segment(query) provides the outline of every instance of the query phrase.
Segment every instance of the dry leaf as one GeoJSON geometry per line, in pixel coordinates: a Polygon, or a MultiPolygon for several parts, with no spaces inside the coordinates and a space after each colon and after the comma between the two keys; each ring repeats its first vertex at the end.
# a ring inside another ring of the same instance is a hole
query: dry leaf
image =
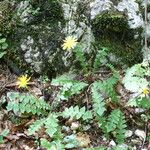
{"type": "Polygon", "coordinates": [[[80,144],[79,143],[80,147],[88,147],[91,142],[90,139],[89,135],[81,133],[78,133],[76,139],[77,137],[77,140],[80,144]]]}

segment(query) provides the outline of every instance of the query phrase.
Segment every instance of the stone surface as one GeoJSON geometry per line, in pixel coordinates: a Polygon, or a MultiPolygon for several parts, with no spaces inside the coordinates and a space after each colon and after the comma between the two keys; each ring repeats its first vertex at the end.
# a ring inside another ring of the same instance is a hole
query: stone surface
{"type": "Polygon", "coordinates": [[[0,22],[5,23],[0,25],[1,30],[6,34],[8,30],[10,31],[7,37],[11,42],[11,47],[18,55],[14,57],[22,61],[32,70],[40,74],[54,73],[52,72],[61,73],[67,71],[74,65],[74,58],[73,53],[62,50],[61,45],[66,36],[75,36],[81,44],[83,50],[89,58],[94,56],[96,50],[102,47],[106,47],[110,50],[108,58],[110,62],[116,63],[121,62],[122,64],[126,63],[131,65],[133,63],[141,60],[141,30],[139,30],[143,25],[143,19],[139,8],[139,4],[134,0],[121,0],[117,1],[111,0],[63,0],[59,1],[39,0],[41,1],[29,0],[22,1],[14,0],[9,1],[5,0],[0,3],[0,8],[5,5],[6,11],[0,10],[0,22]],[[8,27],[5,26],[5,31],[4,27],[7,23],[8,27]]]}
{"type": "Polygon", "coordinates": [[[125,134],[126,139],[127,138],[132,136],[133,135],[133,131],[129,130],[127,130],[125,134]]]}
{"type": "Polygon", "coordinates": [[[145,140],[146,137],[146,133],[142,130],[137,129],[135,132],[135,135],[138,136],[141,140],[145,140]]]}

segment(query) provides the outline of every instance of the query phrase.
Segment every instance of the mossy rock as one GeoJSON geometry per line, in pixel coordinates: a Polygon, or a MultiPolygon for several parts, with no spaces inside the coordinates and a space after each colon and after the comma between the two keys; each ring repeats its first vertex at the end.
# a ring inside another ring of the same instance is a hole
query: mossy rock
{"type": "Polygon", "coordinates": [[[108,62],[109,60],[109,52],[115,55],[118,59],[114,59],[116,60],[112,62],[111,61],[110,59],[110,63],[113,63],[113,65],[120,66],[124,65],[125,64],[129,66],[132,66],[134,64],[142,61],[142,57],[141,57],[142,55],[141,46],[139,42],[135,41],[135,42],[123,44],[118,41],[105,39],[106,40],[102,39],[104,40],[97,41],[95,44],[98,49],[100,49],[102,47],[106,47],[108,50],[108,62]]]}
{"type": "Polygon", "coordinates": [[[113,13],[111,13],[106,11],[101,14],[97,15],[93,21],[92,20],[92,25],[93,31],[95,35],[100,35],[100,37],[105,36],[106,36],[110,33],[115,33],[117,34],[127,31],[129,27],[128,25],[127,18],[125,14],[117,13],[119,12],[113,13]]]}
{"type": "Polygon", "coordinates": [[[16,23],[18,23],[16,27],[11,36],[10,37],[9,35],[11,48],[13,49],[13,52],[10,59],[13,58],[14,63],[17,64],[20,69],[24,71],[24,70],[28,70],[30,72],[38,72],[38,68],[40,70],[42,74],[49,74],[49,72],[53,72],[54,68],[60,68],[59,70],[63,69],[63,62],[61,62],[61,56],[60,51],[57,55],[57,50],[60,46],[60,44],[62,40],[63,35],[62,34],[62,27],[64,24],[63,14],[61,6],[58,1],[42,0],[39,1],[35,0],[31,0],[30,2],[32,6],[33,7],[29,7],[32,8],[31,13],[38,9],[38,11],[34,14],[32,14],[32,19],[28,22],[23,22],[19,21],[16,23]],[[21,46],[22,44],[26,47],[24,51],[21,46]],[[31,37],[31,41],[27,39],[29,38],[27,37],[31,37]],[[28,45],[28,42],[32,43],[28,45]],[[33,39],[33,43],[31,42],[33,39]]]}
{"type": "Polygon", "coordinates": [[[7,0],[3,0],[5,1],[0,1],[0,33],[7,34],[12,29],[12,25],[10,21],[11,19],[12,11],[10,2],[7,0]]]}
{"type": "Polygon", "coordinates": [[[129,65],[129,66],[139,62],[142,60],[142,54],[141,50],[142,50],[140,33],[143,31],[140,29],[138,29],[134,30],[129,28],[127,17],[125,14],[118,12],[108,12],[106,11],[96,17],[92,22],[93,33],[94,33],[96,39],[96,43],[100,43],[98,45],[101,47],[105,47],[109,49],[110,51],[110,53],[114,54],[118,59],[119,57],[120,62],[116,62],[116,64],[120,63],[121,64],[125,64],[129,65]],[[135,39],[134,37],[138,32],[139,34],[138,38],[135,39]]]}

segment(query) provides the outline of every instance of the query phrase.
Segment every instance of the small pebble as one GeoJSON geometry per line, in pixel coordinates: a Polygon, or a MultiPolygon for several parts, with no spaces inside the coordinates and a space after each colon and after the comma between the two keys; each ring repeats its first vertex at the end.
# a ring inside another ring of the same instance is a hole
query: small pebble
{"type": "Polygon", "coordinates": [[[136,114],[144,112],[145,110],[141,108],[135,108],[135,112],[136,114]]]}
{"type": "Polygon", "coordinates": [[[71,129],[73,130],[77,130],[79,127],[79,122],[72,122],[71,125],[71,129]]]}
{"type": "Polygon", "coordinates": [[[116,144],[112,139],[109,144],[111,146],[116,146],[116,144]]]}
{"type": "Polygon", "coordinates": [[[125,137],[128,138],[132,136],[133,135],[133,131],[129,130],[128,129],[125,133],[125,137]]]}
{"type": "Polygon", "coordinates": [[[145,140],[146,137],[146,133],[142,130],[137,129],[135,132],[135,135],[138,136],[141,140],[145,140]]]}

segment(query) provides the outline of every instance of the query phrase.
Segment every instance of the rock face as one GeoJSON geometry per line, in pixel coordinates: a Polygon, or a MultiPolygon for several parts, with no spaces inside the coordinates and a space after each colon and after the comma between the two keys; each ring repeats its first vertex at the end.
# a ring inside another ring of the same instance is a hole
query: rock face
{"type": "Polygon", "coordinates": [[[95,47],[97,48],[105,47],[110,50],[110,56],[116,57],[118,61],[129,64],[140,61],[139,55],[141,56],[141,33],[143,25],[143,19],[139,8],[139,4],[134,0],[61,0],[27,0],[23,1],[13,0],[10,1],[4,0],[0,3],[0,8],[5,4],[7,9],[7,13],[1,9],[0,10],[0,22],[4,22],[0,27],[0,32],[7,36],[11,47],[22,61],[26,63],[31,69],[40,74],[51,72],[61,73],[71,68],[73,64],[73,53],[62,50],[61,45],[65,37],[71,35],[76,37],[81,44],[82,49],[87,55],[91,55],[95,47]],[[4,30],[5,23],[9,26],[4,30]],[[11,6],[11,10],[7,8],[11,6]],[[94,43],[94,47],[91,47],[94,43]]]}

